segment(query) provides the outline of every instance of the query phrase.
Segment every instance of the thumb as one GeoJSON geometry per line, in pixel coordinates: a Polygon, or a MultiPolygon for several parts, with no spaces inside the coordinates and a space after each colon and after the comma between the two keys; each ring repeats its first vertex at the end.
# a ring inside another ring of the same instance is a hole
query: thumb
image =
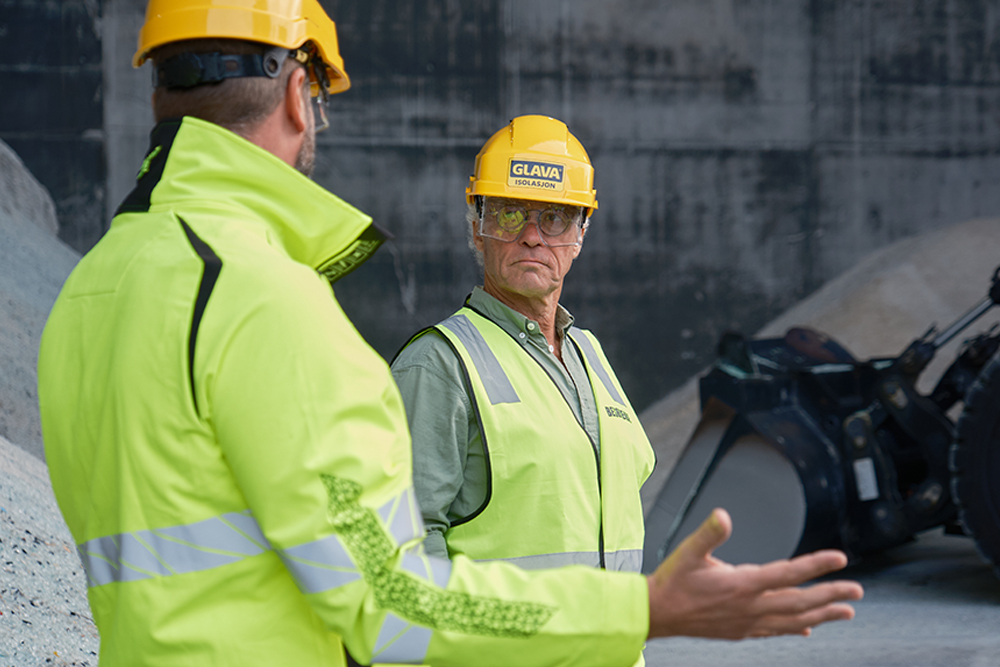
{"type": "Polygon", "coordinates": [[[681,543],[677,550],[679,557],[695,560],[702,560],[710,556],[712,552],[728,540],[732,532],[732,521],[727,511],[721,508],[716,508],[700,526],[681,543]]]}

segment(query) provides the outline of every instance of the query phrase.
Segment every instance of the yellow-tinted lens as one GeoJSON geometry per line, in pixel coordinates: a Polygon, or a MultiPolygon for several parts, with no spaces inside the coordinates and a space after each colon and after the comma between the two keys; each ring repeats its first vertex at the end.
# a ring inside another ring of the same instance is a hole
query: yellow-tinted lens
{"type": "Polygon", "coordinates": [[[519,232],[524,225],[527,218],[526,212],[523,208],[510,206],[506,206],[496,213],[496,223],[503,231],[514,233],[519,232]]]}

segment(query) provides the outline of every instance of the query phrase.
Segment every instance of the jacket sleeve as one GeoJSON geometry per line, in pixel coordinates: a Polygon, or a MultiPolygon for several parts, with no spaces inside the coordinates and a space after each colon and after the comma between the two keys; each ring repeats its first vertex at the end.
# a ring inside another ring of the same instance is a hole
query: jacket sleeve
{"type": "Polygon", "coordinates": [[[648,629],[648,594],[644,577],[580,567],[528,572],[505,563],[478,564],[458,556],[453,562],[426,556],[422,543],[424,530],[411,485],[411,451],[403,405],[387,365],[362,339],[337,304],[324,280],[304,269],[247,286],[247,299],[234,314],[217,308],[214,317],[227,317],[228,336],[199,362],[199,383],[224,457],[264,533],[315,612],[359,660],[454,665],[632,665],[639,654],[648,629]]]}

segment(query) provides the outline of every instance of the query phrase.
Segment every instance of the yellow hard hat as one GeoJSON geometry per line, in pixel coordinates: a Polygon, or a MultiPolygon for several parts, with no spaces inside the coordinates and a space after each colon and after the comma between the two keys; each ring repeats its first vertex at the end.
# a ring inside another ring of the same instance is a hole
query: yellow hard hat
{"type": "Polygon", "coordinates": [[[295,50],[311,41],[326,67],[327,80],[326,93],[331,94],[345,91],[351,86],[339,50],[335,24],[327,15],[317,0],[169,0],[150,0],[147,6],[145,22],[139,34],[138,49],[133,59],[133,65],[138,68],[145,62],[150,51],[165,44],[184,40],[213,38],[252,41],[295,50]]]}
{"type": "Polygon", "coordinates": [[[494,134],[486,143],[476,157],[474,173],[466,190],[467,201],[471,204],[476,196],[491,196],[524,199],[581,206],[588,209],[587,215],[599,207],[593,185],[594,171],[588,155],[582,145],[561,121],[542,115],[525,115],[513,119],[507,127],[494,134]]]}

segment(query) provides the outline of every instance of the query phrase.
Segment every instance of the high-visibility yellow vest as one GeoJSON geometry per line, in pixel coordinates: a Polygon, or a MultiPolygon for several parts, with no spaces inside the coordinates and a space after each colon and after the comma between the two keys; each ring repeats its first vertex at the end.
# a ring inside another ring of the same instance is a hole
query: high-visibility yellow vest
{"type": "Polygon", "coordinates": [[[453,345],[465,368],[472,388],[472,403],[481,427],[490,485],[483,506],[471,516],[452,525],[445,535],[450,555],[461,553],[478,560],[507,560],[529,569],[576,564],[638,572],[642,565],[643,519],[639,489],[653,469],[654,455],[647,438],[595,336],[574,326],[563,344],[576,346],[584,363],[596,401],[600,427],[600,453],[545,370],[501,327],[467,306],[435,328],[453,345]]]}

